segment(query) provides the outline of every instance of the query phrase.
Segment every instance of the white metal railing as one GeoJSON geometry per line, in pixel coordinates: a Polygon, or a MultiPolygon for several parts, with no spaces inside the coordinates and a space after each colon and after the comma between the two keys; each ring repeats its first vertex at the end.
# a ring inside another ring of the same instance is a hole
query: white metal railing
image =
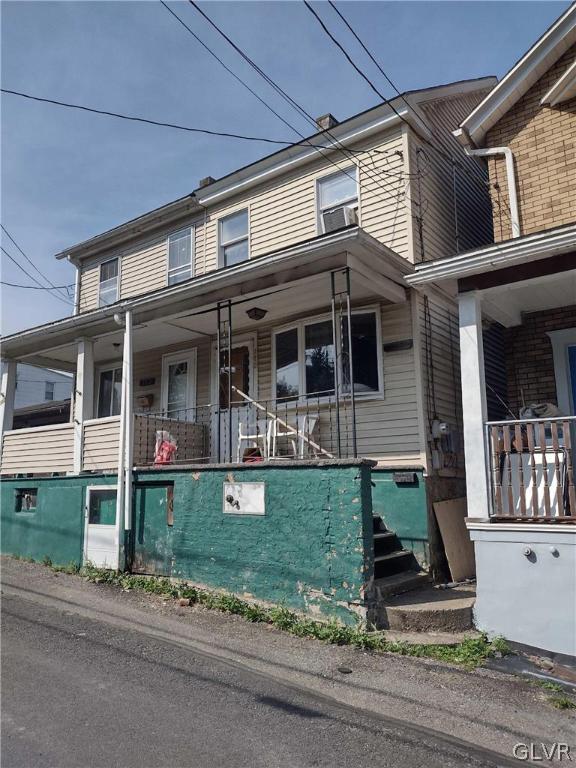
{"type": "Polygon", "coordinates": [[[570,523],[576,523],[576,498],[573,445],[576,432],[576,416],[565,417],[486,422],[486,436],[489,453],[489,472],[492,494],[492,517],[525,520],[539,520],[570,523]]]}

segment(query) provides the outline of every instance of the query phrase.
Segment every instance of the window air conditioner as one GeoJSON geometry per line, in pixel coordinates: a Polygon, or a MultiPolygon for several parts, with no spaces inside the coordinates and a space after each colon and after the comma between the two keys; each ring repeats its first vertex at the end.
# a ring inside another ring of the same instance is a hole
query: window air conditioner
{"type": "Polygon", "coordinates": [[[358,223],[357,208],[350,206],[341,206],[322,213],[324,233],[332,232],[351,225],[355,225],[358,223]]]}

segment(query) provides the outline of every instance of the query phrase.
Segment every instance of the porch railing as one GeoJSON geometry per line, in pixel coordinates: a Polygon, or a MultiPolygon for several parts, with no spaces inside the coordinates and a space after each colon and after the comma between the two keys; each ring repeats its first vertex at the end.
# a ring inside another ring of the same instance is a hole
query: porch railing
{"type": "Polygon", "coordinates": [[[486,426],[490,465],[489,470],[492,493],[492,517],[506,519],[576,523],[576,497],[573,448],[576,431],[576,416],[543,419],[488,422],[486,426]]]}

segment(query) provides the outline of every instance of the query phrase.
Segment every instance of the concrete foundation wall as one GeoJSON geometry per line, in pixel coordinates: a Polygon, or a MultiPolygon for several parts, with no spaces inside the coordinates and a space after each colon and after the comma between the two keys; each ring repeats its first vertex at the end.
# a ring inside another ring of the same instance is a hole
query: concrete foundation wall
{"type": "Polygon", "coordinates": [[[475,545],[477,576],[477,594],[474,614],[477,628],[493,636],[500,635],[509,640],[558,653],[576,655],[576,526],[557,526],[553,530],[532,526],[487,524],[483,527],[471,526],[470,533],[475,545]]]}

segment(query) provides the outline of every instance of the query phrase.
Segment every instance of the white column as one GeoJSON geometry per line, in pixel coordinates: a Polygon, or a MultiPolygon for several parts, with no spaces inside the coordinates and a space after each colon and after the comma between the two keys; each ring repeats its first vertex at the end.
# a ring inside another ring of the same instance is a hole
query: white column
{"type": "Polygon", "coordinates": [[[8,360],[2,361],[0,402],[0,426],[1,430],[0,443],[0,457],[2,452],[3,435],[7,431],[12,429],[13,423],[14,406],[16,386],[16,379],[17,365],[16,361],[8,360]]]}
{"type": "Polygon", "coordinates": [[[116,541],[118,556],[118,569],[123,569],[125,561],[124,544],[124,532],[126,528],[126,522],[131,516],[132,494],[132,374],[132,320],[131,311],[126,311],[124,318],[124,334],[121,405],[119,443],[117,496],[116,513],[116,541]]]}
{"type": "Polygon", "coordinates": [[[75,383],[74,402],[74,473],[78,475],[82,470],[83,440],[84,421],[93,417],[94,411],[94,368],[93,341],[81,338],[78,342],[77,361],[77,367],[75,383]]]}
{"type": "Polygon", "coordinates": [[[485,426],[487,415],[482,328],[481,301],[478,292],[470,292],[459,295],[459,320],[463,418],[468,517],[488,519],[490,507],[488,476],[488,457],[485,436],[485,426]]]}
{"type": "Polygon", "coordinates": [[[123,376],[125,380],[126,403],[125,408],[125,455],[124,512],[124,530],[131,530],[132,514],[132,485],[133,463],[133,428],[134,424],[133,407],[133,346],[132,313],[127,310],[125,318],[125,336],[126,342],[125,361],[123,369],[123,376]]]}

